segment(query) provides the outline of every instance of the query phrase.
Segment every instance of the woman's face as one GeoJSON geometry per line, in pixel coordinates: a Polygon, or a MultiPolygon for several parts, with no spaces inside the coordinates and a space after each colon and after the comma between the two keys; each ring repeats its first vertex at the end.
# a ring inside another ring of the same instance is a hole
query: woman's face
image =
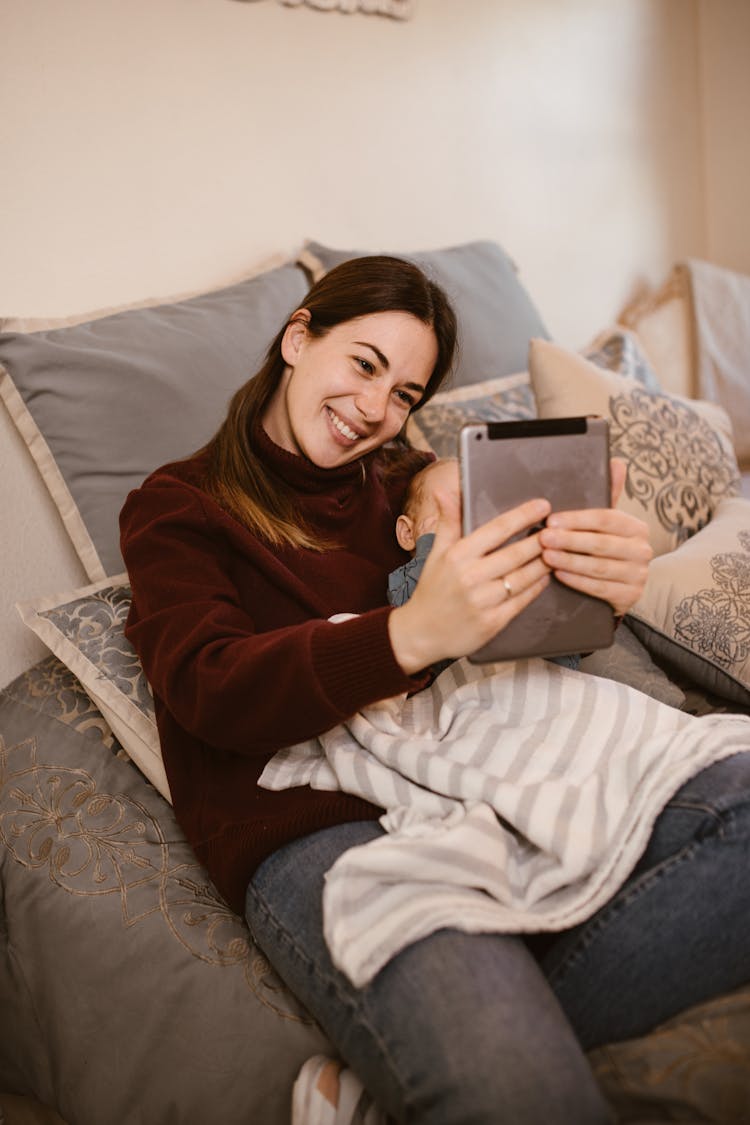
{"type": "Polygon", "coordinates": [[[411,409],[420,401],[436,363],[438,351],[433,329],[406,312],[381,312],[346,321],[317,339],[307,332],[307,310],[300,310],[285,332],[281,351],[288,367],[263,417],[263,425],[271,440],[288,451],[305,457],[320,468],[331,468],[351,462],[397,436],[411,409]]]}

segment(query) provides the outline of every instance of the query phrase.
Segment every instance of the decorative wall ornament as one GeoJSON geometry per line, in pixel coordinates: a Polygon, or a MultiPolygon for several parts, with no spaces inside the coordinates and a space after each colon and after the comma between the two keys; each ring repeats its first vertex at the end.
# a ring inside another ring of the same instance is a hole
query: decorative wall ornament
{"type": "Polygon", "coordinates": [[[329,11],[334,10],[349,13],[359,12],[367,14],[376,14],[403,19],[410,18],[413,13],[416,0],[280,0],[285,6],[298,7],[304,4],[316,9],[329,11]]]}

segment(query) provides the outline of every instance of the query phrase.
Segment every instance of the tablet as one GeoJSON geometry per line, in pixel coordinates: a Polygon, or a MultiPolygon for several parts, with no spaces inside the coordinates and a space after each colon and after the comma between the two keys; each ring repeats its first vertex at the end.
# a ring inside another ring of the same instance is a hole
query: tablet
{"type": "MultiPolygon", "coordinates": [[[[459,440],[463,533],[467,534],[496,515],[532,498],[547,498],[555,511],[610,507],[611,496],[608,422],[601,417],[587,417],[502,422],[472,423],[461,428],[459,440]]],[[[566,587],[553,576],[545,590],[491,641],[468,657],[477,663],[541,656],[559,656],[592,651],[612,645],[614,635],[614,612],[608,603],[566,587]]],[[[521,534],[536,532],[539,524],[521,534]]]]}

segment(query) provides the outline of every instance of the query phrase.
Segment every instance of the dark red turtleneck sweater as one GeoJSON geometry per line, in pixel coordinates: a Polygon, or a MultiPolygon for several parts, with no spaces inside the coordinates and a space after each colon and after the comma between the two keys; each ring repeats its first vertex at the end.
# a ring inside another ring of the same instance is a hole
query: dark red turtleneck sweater
{"type": "Polygon", "coordinates": [[[387,575],[407,558],[397,545],[394,528],[407,481],[382,485],[377,454],[338,469],[322,470],[274,445],[259,427],[253,438],[259,453],[294,488],[307,523],[339,548],[323,552],[267,546],[229,515],[203,490],[204,461],[200,457],[160,468],[127,498],[121,517],[121,543],[134,597],[125,633],[138,652],[153,690],[162,751],[176,814],[190,844],[231,906],[242,914],[248,880],[261,860],[286,842],[320,828],[350,820],[375,818],[383,811],[355,797],[300,788],[277,793],[258,788],[256,781],[274,751],[325,731],[367,704],[414,688],[415,680],[402,674],[388,640],[387,575]],[[344,611],[360,616],[334,625],[325,619],[344,611]]]}

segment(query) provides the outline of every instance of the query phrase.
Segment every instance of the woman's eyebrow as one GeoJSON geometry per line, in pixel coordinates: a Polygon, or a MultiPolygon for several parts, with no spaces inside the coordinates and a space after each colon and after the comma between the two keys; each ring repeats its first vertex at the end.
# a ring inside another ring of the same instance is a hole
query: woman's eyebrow
{"type": "Polygon", "coordinates": [[[374,353],[385,370],[389,370],[389,362],[386,356],[374,345],[368,342],[360,341],[353,341],[357,346],[366,347],[370,349],[374,353]]]}

